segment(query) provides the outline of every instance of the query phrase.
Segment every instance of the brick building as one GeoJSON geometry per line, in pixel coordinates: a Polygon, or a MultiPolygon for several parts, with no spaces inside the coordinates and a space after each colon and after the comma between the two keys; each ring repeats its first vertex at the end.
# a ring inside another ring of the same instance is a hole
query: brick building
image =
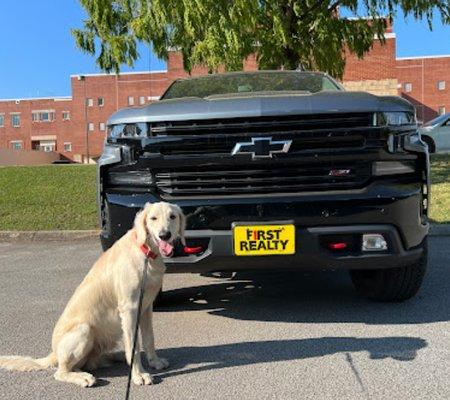
{"type": "MultiPolygon", "coordinates": [[[[76,75],[71,76],[72,97],[0,100],[0,149],[5,148],[50,151],[56,151],[66,158],[79,162],[100,156],[106,131],[106,121],[113,112],[124,107],[136,107],[156,101],[173,80],[187,75],[183,68],[182,59],[179,53],[172,52],[169,56],[166,71],[127,73],[119,75],[98,74],[76,75]]],[[[408,99],[415,105],[419,119],[425,121],[450,110],[450,56],[396,58],[396,37],[391,28],[387,33],[385,46],[376,41],[372,50],[361,60],[351,55],[347,55],[347,64],[343,79],[344,86],[349,90],[359,90],[368,91],[375,94],[400,95],[408,99]]],[[[251,57],[245,64],[245,70],[256,70],[256,61],[251,57]]],[[[206,74],[206,69],[199,68],[194,71],[193,75],[206,74]]]]}
{"type": "Polygon", "coordinates": [[[399,85],[399,94],[413,103],[417,111],[418,118],[424,121],[427,121],[433,118],[438,114],[443,114],[450,111],[450,55],[446,56],[434,56],[420,57],[398,58],[396,66],[399,85]]]}

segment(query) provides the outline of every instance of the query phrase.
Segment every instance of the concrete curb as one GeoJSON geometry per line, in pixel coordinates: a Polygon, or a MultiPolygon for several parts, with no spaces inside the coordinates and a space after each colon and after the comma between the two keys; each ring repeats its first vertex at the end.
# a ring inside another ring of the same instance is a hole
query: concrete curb
{"type": "Polygon", "coordinates": [[[430,236],[450,236],[450,224],[432,224],[430,227],[430,233],[429,231],[430,236]]]}
{"type": "MultiPolygon", "coordinates": [[[[0,242],[29,241],[60,241],[77,240],[98,239],[101,230],[63,230],[61,231],[0,231],[0,242]]],[[[432,224],[430,227],[430,236],[450,236],[450,224],[432,224]]]]}
{"type": "Polygon", "coordinates": [[[98,239],[101,230],[64,230],[62,231],[0,231],[0,242],[29,241],[60,241],[79,240],[83,240],[95,238],[98,239]]]}

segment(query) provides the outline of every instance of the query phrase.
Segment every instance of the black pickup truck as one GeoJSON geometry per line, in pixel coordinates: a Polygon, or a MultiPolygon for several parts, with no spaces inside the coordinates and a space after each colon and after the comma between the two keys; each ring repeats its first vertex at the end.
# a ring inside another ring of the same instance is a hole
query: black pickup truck
{"type": "Polygon", "coordinates": [[[369,298],[380,301],[402,301],[415,295],[423,280],[427,263],[429,172],[428,150],[418,134],[414,109],[409,102],[394,96],[377,96],[362,92],[345,92],[341,85],[325,74],[293,71],[262,71],[219,74],[178,80],[170,86],[158,102],[139,108],[122,109],[110,117],[104,151],[98,165],[98,196],[102,246],[107,249],[131,227],[136,213],[146,202],[167,201],[179,204],[187,217],[187,243],[196,253],[178,252],[178,256],[166,260],[168,272],[193,272],[253,270],[348,269],[357,290],[369,298]]]}

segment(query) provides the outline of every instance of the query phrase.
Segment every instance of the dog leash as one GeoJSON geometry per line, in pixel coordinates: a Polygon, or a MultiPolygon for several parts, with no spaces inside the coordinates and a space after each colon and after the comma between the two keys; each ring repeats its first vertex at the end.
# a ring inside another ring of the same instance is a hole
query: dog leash
{"type": "MultiPolygon", "coordinates": [[[[134,333],[132,351],[129,371],[128,376],[126,393],[125,400],[129,400],[131,384],[132,371],[136,350],[136,346],[139,326],[141,314],[142,304],[145,290],[145,286],[147,275],[147,270],[149,259],[155,259],[158,255],[152,251],[149,247],[144,244],[139,247],[146,257],[143,270],[140,291],[136,321],[134,333]]],[[[190,255],[194,254],[198,254],[203,251],[203,247],[190,247],[184,246],[183,251],[186,254],[190,255]]]]}
{"type": "Polygon", "coordinates": [[[142,276],[138,306],[134,333],[132,351],[130,364],[128,376],[127,386],[125,399],[127,400],[129,399],[131,383],[132,372],[135,356],[138,331],[140,321],[142,305],[145,289],[146,280],[147,276],[147,269],[150,258],[154,259],[156,255],[146,246],[142,244],[141,251],[146,255],[146,259],[144,265],[142,276]]]}

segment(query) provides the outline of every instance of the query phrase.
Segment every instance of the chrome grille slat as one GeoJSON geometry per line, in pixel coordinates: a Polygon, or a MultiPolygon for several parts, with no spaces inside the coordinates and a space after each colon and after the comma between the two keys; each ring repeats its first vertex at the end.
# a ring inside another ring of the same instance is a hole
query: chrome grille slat
{"type": "Polygon", "coordinates": [[[159,187],[168,186],[175,186],[179,185],[188,186],[197,186],[200,184],[203,186],[212,186],[217,185],[222,182],[229,186],[242,184],[244,185],[250,182],[253,184],[260,183],[286,182],[301,182],[314,183],[316,182],[321,183],[325,181],[342,181],[349,178],[353,178],[356,176],[354,175],[343,177],[338,177],[330,176],[326,177],[322,176],[294,177],[283,177],[261,178],[226,179],[226,183],[224,179],[212,180],[187,180],[183,181],[177,180],[159,181],[159,187]]]}
{"type": "Polygon", "coordinates": [[[257,169],[244,167],[233,169],[213,169],[206,171],[194,168],[185,169],[180,171],[155,171],[155,178],[157,187],[162,194],[173,196],[206,195],[267,193],[294,192],[309,190],[324,190],[341,189],[362,186],[370,177],[370,163],[354,163],[338,165],[334,164],[317,166],[309,168],[292,166],[271,169],[269,164],[266,168],[257,169]],[[343,176],[330,176],[331,170],[345,170],[347,174],[343,176]]]}
{"type": "Polygon", "coordinates": [[[251,132],[258,129],[258,132],[271,132],[275,130],[326,129],[331,127],[336,128],[342,127],[346,128],[363,127],[372,126],[373,117],[373,113],[328,113],[326,114],[282,116],[226,119],[222,120],[200,120],[164,122],[152,123],[150,130],[152,135],[179,135],[196,133],[201,134],[214,132],[216,134],[222,133],[251,132]]]}
{"type": "MultiPolygon", "coordinates": [[[[218,176],[219,173],[222,176],[241,176],[244,174],[254,176],[262,175],[267,176],[277,176],[296,175],[300,174],[307,175],[313,175],[322,172],[322,173],[317,176],[323,176],[323,172],[332,168],[332,166],[318,168],[316,167],[312,167],[308,169],[294,168],[291,167],[287,168],[261,169],[226,170],[221,170],[221,169],[210,171],[186,171],[164,172],[156,172],[156,178],[159,179],[192,177],[194,173],[196,177],[200,178],[201,177],[218,176]]],[[[333,169],[340,169],[339,165],[333,169]]]]}
{"type": "Polygon", "coordinates": [[[173,196],[188,195],[209,195],[232,194],[246,194],[269,193],[277,193],[300,192],[306,190],[312,191],[329,190],[334,190],[332,189],[340,190],[353,187],[354,183],[341,183],[338,185],[331,185],[327,183],[325,184],[318,184],[313,187],[310,185],[298,185],[282,186],[274,185],[271,187],[258,187],[252,186],[231,188],[229,187],[218,187],[208,191],[203,188],[180,189],[166,188],[160,190],[165,194],[169,194],[173,196]]]}

